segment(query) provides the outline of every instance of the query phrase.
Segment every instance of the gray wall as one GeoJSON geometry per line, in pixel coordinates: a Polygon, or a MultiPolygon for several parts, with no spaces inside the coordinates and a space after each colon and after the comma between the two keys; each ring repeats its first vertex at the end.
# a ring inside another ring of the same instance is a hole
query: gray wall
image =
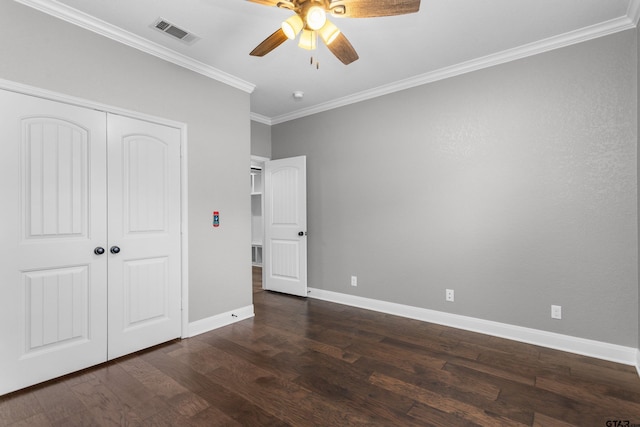
{"type": "Polygon", "coordinates": [[[251,120],[251,154],[267,158],[271,158],[271,126],[251,120]]]}
{"type": "Polygon", "coordinates": [[[637,41],[635,29],[625,32],[273,126],[272,131],[272,158],[308,155],[309,286],[334,291],[634,347],[638,345],[637,137],[637,41]],[[551,304],[563,306],[563,321],[550,319],[551,304]],[[455,303],[445,303],[445,288],[455,289],[455,303]],[[358,287],[350,287],[350,275],[358,275],[358,287]]]}
{"type": "Polygon", "coordinates": [[[250,229],[250,204],[247,189],[247,180],[250,145],[249,94],[166,62],[11,1],[1,1],[0,10],[0,78],[35,86],[126,109],[188,123],[189,211],[189,306],[191,322],[251,304],[250,229]],[[221,212],[221,228],[213,229],[211,225],[213,209],[221,212]]]}

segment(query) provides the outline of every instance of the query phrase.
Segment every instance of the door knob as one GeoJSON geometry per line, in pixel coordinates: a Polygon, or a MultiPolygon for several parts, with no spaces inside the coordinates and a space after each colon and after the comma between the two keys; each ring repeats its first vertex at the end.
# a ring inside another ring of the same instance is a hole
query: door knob
{"type": "Polygon", "coordinates": [[[113,254],[116,254],[120,252],[120,248],[117,246],[113,246],[110,248],[110,252],[113,254]]]}
{"type": "Polygon", "coordinates": [[[306,233],[302,231],[300,231],[299,233],[298,231],[298,236],[302,236],[301,237],[305,235],[306,233]]]}
{"type": "Polygon", "coordinates": [[[94,253],[97,255],[102,255],[105,251],[106,250],[102,247],[97,247],[94,249],[94,253]]]}

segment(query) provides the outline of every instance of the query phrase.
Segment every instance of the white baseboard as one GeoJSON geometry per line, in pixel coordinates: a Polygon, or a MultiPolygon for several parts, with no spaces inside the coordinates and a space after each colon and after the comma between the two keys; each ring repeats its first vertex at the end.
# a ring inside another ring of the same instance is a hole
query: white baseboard
{"type": "Polygon", "coordinates": [[[214,316],[196,321],[188,324],[188,329],[184,335],[183,333],[183,338],[188,338],[234,323],[253,317],[254,317],[254,308],[252,303],[251,305],[214,316]]]}
{"type": "Polygon", "coordinates": [[[544,331],[448,313],[366,298],[313,288],[309,288],[308,297],[404,317],[494,336],[545,347],[614,362],[632,366],[636,366],[640,376],[640,350],[633,348],[544,331]]]}

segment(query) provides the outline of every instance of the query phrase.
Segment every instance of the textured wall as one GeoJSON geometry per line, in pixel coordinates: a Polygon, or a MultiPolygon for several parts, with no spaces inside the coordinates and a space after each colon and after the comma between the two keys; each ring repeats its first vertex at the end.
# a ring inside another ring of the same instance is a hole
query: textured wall
{"type": "Polygon", "coordinates": [[[11,1],[1,1],[0,9],[0,78],[35,86],[127,109],[187,123],[189,156],[189,308],[190,320],[194,321],[252,304],[250,262],[250,206],[247,183],[250,140],[249,109],[249,94],[166,62],[11,1]],[[221,211],[221,227],[215,230],[211,227],[213,209],[221,211]]]}
{"type": "Polygon", "coordinates": [[[638,270],[636,142],[636,31],[632,30],[360,103],[273,126],[272,153],[275,159],[304,154],[308,155],[309,286],[318,288],[635,347],[638,342],[638,270]],[[563,306],[563,321],[550,319],[551,304],[563,306]],[[455,289],[456,303],[445,303],[445,288],[455,289]],[[350,287],[349,275],[358,275],[358,288],[350,287]]]}

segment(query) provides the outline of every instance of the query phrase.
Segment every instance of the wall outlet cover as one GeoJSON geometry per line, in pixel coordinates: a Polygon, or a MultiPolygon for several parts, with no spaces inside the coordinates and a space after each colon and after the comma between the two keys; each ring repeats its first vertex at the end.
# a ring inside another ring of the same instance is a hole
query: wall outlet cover
{"type": "Polygon", "coordinates": [[[454,302],[454,290],[450,289],[446,289],[446,301],[450,302],[454,302]]]}

